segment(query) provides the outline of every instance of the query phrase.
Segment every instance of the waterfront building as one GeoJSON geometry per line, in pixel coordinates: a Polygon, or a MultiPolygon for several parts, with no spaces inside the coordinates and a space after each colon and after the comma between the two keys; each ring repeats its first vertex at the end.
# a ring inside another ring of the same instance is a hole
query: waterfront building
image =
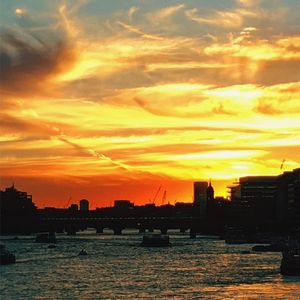
{"type": "Polygon", "coordinates": [[[1,202],[1,208],[9,210],[9,209],[14,210],[20,207],[25,208],[30,208],[30,209],[34,207],[34,205],[32,201],[32,196],[27,194],[26,192],[19,191],[15,188],[13,183],[13,185],[12,186],[5,189],[5,191],[1,191],[0,204],[1,202]]]}
{"type": "Polygon", "coordinates": [[[81,212],[85,212],[89,211],[89,201],[85,199],[81,199],[79,204],[80,210],[81,212]]]}
{"type": "Polygon", "coordinates": [[[69,208],[68,207],[69,211],[75,212],[78,212],[78,205],[76,204],[71,204],[69,208]]]}
{"type": "Polygon", "coordinates": [[[194,202],[194,207],[199,208],[201,217],[206,215],[207,205],[207,193],[208,183],[205,181],[200,181],[198,182],[194,182],[194,199],[193,204],[194,202]]]}
{"type": "Polygon", "coordinates": [[[29,233],[32,231],[36,221],[36,214],[37,210],[36,207],[32,201],[32,196],[27,194],[26,192],[18,191],[13,185],[0,193],[0,233],[29,233]]]}
{"type": "Polygon", "coordinates": [[[115,200],[114,202],[114,206],[115,208],[124,209],[130,208],[134,206],[135,205],[128,200],[115,200]]]}
{"type": "Polygon", "coordinates": [[[234,182],[232,185],[228,186],[227,187],[228,193],[228,197],[232,202],[237,203],[241,201],[241,187],[239,183],[240,182],[234,182]]]}
{"type": "Polygon", "coordinates": [[[277,181],[276,201],[277,207],[277,218],[279,222],[285,222],[287,221],[296,225],[300,223],[300,167],[292,171],[286,172],[278,176],[277,181]]]}
{"type": "Polygon", "coordinates": [[[206,193],[207,197],[207,203],[212,203],[214,200],[214,190],[211,184],[211,179],[209,182],[209,187],[208,185],[206,193]]]}
{"type": "Polygon", "coordinates": [[[230,191],[230,196],[233,216],[237,219],[257,223],[264,223],[275,219],[276,215],[276,200],[277,180],[277,176],[249,176],[245,177],[241,177],[238,182],[233,185],[229,187],[230,191]]]}

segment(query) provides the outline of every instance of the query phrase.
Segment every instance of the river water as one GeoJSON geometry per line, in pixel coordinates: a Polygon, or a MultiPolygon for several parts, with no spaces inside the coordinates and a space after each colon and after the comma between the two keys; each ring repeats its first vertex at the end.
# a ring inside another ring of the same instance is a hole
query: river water
{"type": "Polygon", "coordinates": [[[115,236],[108,232],[98,235],[91,231],[86,231],[73,236],[57,235],[58,240],[57,247],[53,249],[49,249],[47,244],[35,243],[33,236],[15,238],[11,237],[1,237],[0,242],[16,255],[17,263],[13,265],[0,266],[0,299],[181,299],[300,299],[300,277],[295,276],[287,277],[280,275],[279,268],[282,253],[254,253],[246,254],[242,251],[250,250],[253,245],[227,245],[221,240],[208,237],[199,237],[194,240],[190,239],[188,234],[181,234],[174,232],[169,235],[173,247],[163,248],[146,248],[139,246],[143,236],[134,231],[126,231],[120,236],[115,236]],[[86,249],[88,256],[77,256],[81,249],[86,249]]]}

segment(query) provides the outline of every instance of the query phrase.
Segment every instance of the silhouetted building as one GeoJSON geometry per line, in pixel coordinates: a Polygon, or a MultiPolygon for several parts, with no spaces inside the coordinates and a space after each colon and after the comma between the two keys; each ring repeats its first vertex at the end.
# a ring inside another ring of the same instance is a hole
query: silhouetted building
{"type": "Polygon", "coordinates": [[[115,200],[114,203],[114,207],[116,208],[123,209],[130,208],[134,206],[135,205],[128,200],[115,200]]]}
{"type": "Polygon", "coordinates": [[[1,209],[6,210],[28,209],[30,209],[35,208],[35,207],[32,201],[32,196],[27,194],[26,192],[23,192],[16,190],[13,184],[11,187],[5,189],[5,191],[1,191],[1,205],[2,203],[1,209]]]}
{"type": "Polygon", "coordinates": [[[259,223],[265,223],[269,221],[275,220],[276,216],[276,188],[277,190],[276,176],[250,176],[246,177],[240,177],[239,182],[234,185],[229,187],[230,189],[231,200],[232,210],[234,217],[241,220],[246,222],[259,223]]]}
{"type": "Polygon", "coordinates": [[[206,215],[207,201],[207,193],[208,183],[204,181],[200,181],[202,182],[194,182],[194,199],[193,204],[194,202],[194,207],[199,208],[199,211],[201,216],[205,216],[206,215]]]}
{"type": "Polygon", "coordinates": [[[216,196],[214,200],[217,202],[224,202],[228,203],[230,201],[228,199],[222,196],[216,196]]]}
{"type": "Polygon", "coordinates": [[[230,200],[230,201],[235,202],[240,202],[241,200],[241,187],[239,183],[237,182],[236,182],[232,185],[227,187],[228,191],[228,196],[230,200]]]}
{"type": "Polygon", "coordinates": [[[1,222],[0,233],[29,233],[33,231],[35,224],[37,220],[37,210],[32,200],[32,196],[24,192],[18,191],[13,184],[10,188],[6,188],[5,191],[1,191],[0,198],[0,216],[1,222]]]}
{"type": "Polygon", "coordinates": [[[294,170],[289,172],[285,172],[277,177],[277,191],[276,195],[277,207],[277,215],[278,221],[283,222],[288,222],[296,225],[300,223],[300,168],[294,170]]]}
{"type": "Polygon", "coordinates": [[[85,199],[81,199],[83,200],[80,200],[80,210],[81,212],[85,212],[89,211],[89,201],[85,199]]]}
{"type": "Polygon", "coordinates": [[[216,211],[217,206],[216,205],[214,194],[214,190],[211,183],[211,179],[210,181],[206,191],[207,203],[207,216],[210,218],[212,218],[216,211]]]}
{"type": "Polygon", "coordinates": [[[210,203],[214,201],[214,190],[211,184],[211,179],[209,182],[209,187],[208,185],[206,193],[207,197],[207,202],[210,203]]]}
{"type": "Polygon", "coordinates": [[[78,205],[76,204],[71,204],[69,208],[68,209],[73,212],[78,212],[78,205]]]}

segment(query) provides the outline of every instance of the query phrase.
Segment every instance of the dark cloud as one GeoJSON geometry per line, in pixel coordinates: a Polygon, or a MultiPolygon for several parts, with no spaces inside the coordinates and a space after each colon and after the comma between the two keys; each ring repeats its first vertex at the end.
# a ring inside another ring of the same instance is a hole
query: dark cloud
{"type": "Polygon", "coordinates": [[[286,83],[295,82],[300,81],[300,59],[281,59],[283,60],[277,59],[279,60],[273,60],[261,62],[260,66],[255,79],[256,83],[266,85],[272,85],[286,83]]]}
{"type": "Polygon", "coordinates": [[[23,17],[22,27],[12,28],[0,28],[0,37],[1,41],[0,46],[0,88],[3,93],[10,95],[32,96],[39,92],[47,93],[52,88],[44,84],[48,79],[70,67],[75,59],[75,54],[72,48],[70,39],[66,31],[60,27],[54,30],[47,27],[40,27],[45,24],[33,23],[32,19],[28,23],[25,17],[23,17]]]}

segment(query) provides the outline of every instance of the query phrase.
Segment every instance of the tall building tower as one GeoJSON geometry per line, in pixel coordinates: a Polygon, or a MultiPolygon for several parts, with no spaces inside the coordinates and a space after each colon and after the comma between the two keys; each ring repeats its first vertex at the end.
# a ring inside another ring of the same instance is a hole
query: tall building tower
{"type": "Polygon", "coordinates": [[[277,177],[276,203],[277,218],[280,222],[287,221],[292,224],[300,226],[300,167],[291,171],[285,172],[277,177]]]}
{"type": "Polygon", "coordinates": [[[5,191],[0,191],[0,234],[13,234],[17,233],[24,234],[29,234],[33,232],[37,229],[37,209],[35,205],[32,201],[32,196],[24,192],[18,191],[13,185],[10,187],[5,189],[5,191]]]}
{"type": "Polygon", "coordinates": [[[209,182],[209,187],[208,185],[206,193],[207,195],[207,201],[208,203],[212,203],[214,200],[214,190],[211,184],[211,179],[209,182]]]}
{"type": "Polygon", "coordinates": [[[200,215],[202,216],[206,215],[207,201],[207,193],[208,183],[204,181],[199,181],[201,182],[194,182],[194,207],[198,207],[200,211],[200,215]]]}
{"type": "Polygon", "coordinates": [[[81,212],[85,212],[89,211],[89,204],[88,200],[84,199],[83,199],[81,200],[80,201],[80,210],[81,212]]]}

